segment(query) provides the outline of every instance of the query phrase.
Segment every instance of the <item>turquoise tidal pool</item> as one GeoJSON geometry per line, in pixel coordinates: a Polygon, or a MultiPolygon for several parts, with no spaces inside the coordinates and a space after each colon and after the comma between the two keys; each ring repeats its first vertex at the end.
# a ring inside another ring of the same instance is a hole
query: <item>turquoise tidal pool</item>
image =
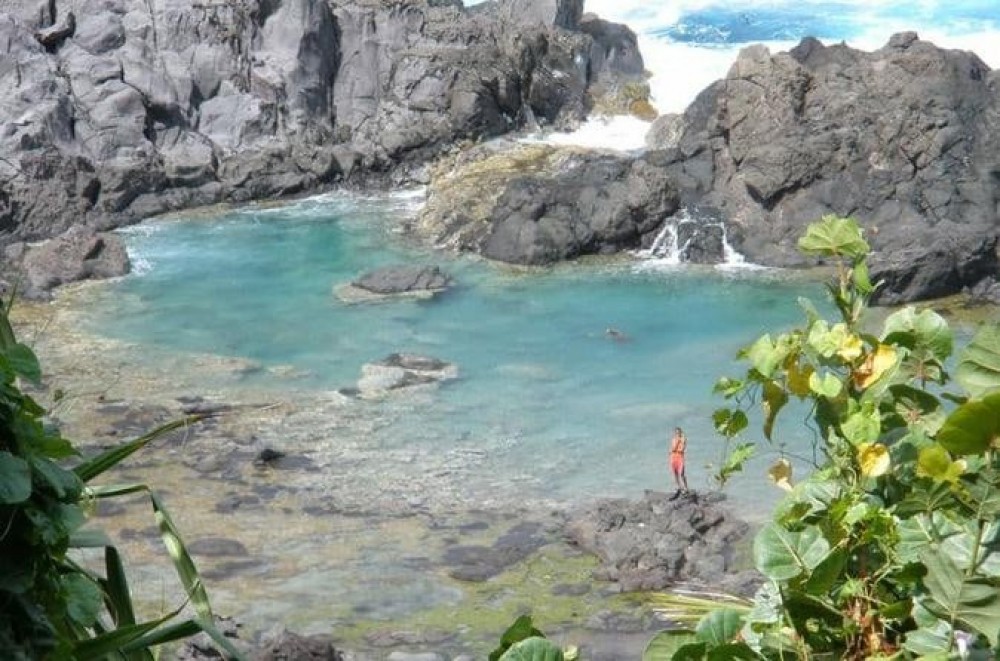
{"type": "MultiPolygon", "coordinates": [[[[712,431],[711,413],[724,402],[710,391],[719,376],[741,374],[735,352],[764,332],[784,329],[800,320],[799,295],[822,301],[821,287],[791,273],[760,269],[681,266],[634,256],[578,262],[549,269],[517,269],[426,248],[398,230],[419,206],[419,196],[364,197],[321,196],[278,207],[250,207],[224,214],[159,220],[124,231],[136,272],[102,289],[88,309],[89,331],[164,351],[197,352],[244,359],[261,368],[246,372],[245,385],[260,389],[318,392],[353,388],[363,365],[397,352],[431,356],[458,365],[459,378],[444,384],[419,406],[397,406],[391,401],[358,403],[381,422],[368,430],[378,448],[418,448],[427,453],[461,447],[482,450],[480,460],[466,478],[488,484],[507,475],[524,481],[523,498],[574,502],[601,496],[636,496],[646,489],[670,489],[665,450],[673,427],[682,426],[689,434],[689,480],[693,488],[711,488],[711,468],[722,457],[722,440],[712,431]],[[455,287],[433,300],[399,300],[370,304],[347,304],[335,297],[333,289],[376,267],[416,263],[437,264],[455,280],[455,287]],[[618,329],[623,337],[608,336],[608,328],[618,329]]],[[[749,515],[762,514],[777,495],[763,478],[764,458],[732,486],[738,505],[749,515]]],[[[797,416],[778,434],[793,452],[804,452],[810,441],[797,416]]]]}

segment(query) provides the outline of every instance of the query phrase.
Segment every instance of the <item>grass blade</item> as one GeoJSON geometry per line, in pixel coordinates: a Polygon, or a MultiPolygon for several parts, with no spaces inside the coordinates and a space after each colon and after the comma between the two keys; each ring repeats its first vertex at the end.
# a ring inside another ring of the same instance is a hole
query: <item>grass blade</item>
{"type": "Polygon", "coordinates": [[[140,624],[119,627],[109,632],[77,642],[73,651],[73,660],[78,661],[86,661],[104,659],[107,655],[118,653],[131,643],[152,631],[179,614],[183,607],[184,606],[158,619],[140,624]]]}
{"type": "Polygon", "coordinates": [[[82,481],[87,482],[110,469],[154,440],[180,428],[185,428],[207,417],[206,415],[192,415],[160,426],[148,433],[122,445],[108,450],[101,454],[75,467],[74,471],[82,481]]]}
{"type": "Polygon", "coordinates": [[[194,563],[184,544],[176,527],[160,500],[154,493],[150,492],[149,496],[152,502],[154,513],[162,538],[187,594],[200,617],[207,622],[213,621],[212,610],[200,576],[194,563]]]}

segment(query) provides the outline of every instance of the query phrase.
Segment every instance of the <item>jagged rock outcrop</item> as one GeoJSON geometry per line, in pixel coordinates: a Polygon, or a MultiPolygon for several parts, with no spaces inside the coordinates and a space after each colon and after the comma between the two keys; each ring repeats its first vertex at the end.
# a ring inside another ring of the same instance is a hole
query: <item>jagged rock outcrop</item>
{"type": "Polygon", "coordinates": [[[863,224],[874,250],[872,276],[887,282],[877,299],[885,304],[952,294],[997,270],[998,203],[1000,195],[1000,77],[972,53],[941,49],[908,33],[895,35],[884,48],[871,53],[806,39],[789,52],[772,54],[761,45],[744,49],[726,77],[703,92],[685,113],[683,133],[676,149],[668,150],[672,173],[685,202],[696,201],[718,208],[730,223],[730,240],[754,262],[787,267],[806,263],[795,245],[805,225],[829,213],[854,216],[863,224]]]}
{"type": "Polygon", "coordinates": [[[760,577],[749,567],[750,526],[727,511],[721,504],[721,495],[692,492],[671,494],[647,490],[641,500],[613,499],[605,500],[572,515],[565,531],[569,540],[599,557],[602,565],[594,573],[596,579],[616,582],[622,591],[661,590],[683,581],[741,594],[752,593],[760,577]]]}
{"type": "Polygon", "coordinates": [[[460,2],[436,0],[262,0],[146,2],[142,0],[9,0],[0,7],[0,192],[0,243],[56,236],[75,224],[88,223],[104,228],[171,209],[220,201],[242,201],[305,191],[345,179],[375,176],[392,182],[420,176],[424,162],[454,141],[496,135],[534,121],[568,125],[582,117],[592,102],[589,89],[596,79],[641,79],[641,64],[631,31],[593,28],[603,23],[588,18],[589,32],[581,30],[582,0],[551,0],[537,4],[506,0],[465,9],[460,2]]]}
{"type": "Polygon", "coordinates": [[[16,267],[22,277],[17,281],[18,291],[28,299],[48,299],[52,290],[63,284],[91,278],[106,278],[124,275],[130,271],[131,265],[126,249],[120,237],[110,233],[98,233],[87,227],[80,226],[72,228],[58,237],[38,245],[12,244],[4,250],[4,260],[16,267]]]}
{"type": "Polygon", "coordinates": [[[474,153],[466,153],[453,169],[439,172],[430,188],[428,201],[417,223],[418,229],[439,245],[477,252],[489,258],[513,264],[538,265],[589,254],[611,253],[648,244],[663,221],[677,210],[678,197],[664,167],[657,161],[658,153],[639,158],[539,145],[521,146],[489,145],[474,153]]]}

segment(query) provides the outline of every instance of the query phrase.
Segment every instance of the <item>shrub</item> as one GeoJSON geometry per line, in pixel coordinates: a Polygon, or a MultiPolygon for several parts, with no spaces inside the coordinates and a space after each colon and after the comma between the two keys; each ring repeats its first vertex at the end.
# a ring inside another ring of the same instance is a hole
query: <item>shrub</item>
{"type": "Polygon", "coordinates": [[[1000,324],[984,325],[958,357],[953,378],[962,391],[953,393],[946,363],[953,351],[953,332],[936,312],[906,307],[888,316],[877,334],[866,331],[868,299],[874,289],[865,262],[869,249],[855,220],[830,216],[811,226],[799,244],[802,251],[834,260],[839,271],[829,290],[840,319],[826,321],[804,300],[805,324],[775,336],[765,334],[738,355],[749,366],[742,378],[721,378],[715,390],[732,404],[714,414],[716,429],[731,441],[747,428],[749,409],[760,407],[765,441],[776,442],[776,421],[791,399],[806,403],[819,459],[811,474],[796,484],[788,461],[781,459],[770,470],[773,481],[790,492],[754,540],[754,562],[767,581],[751,602],[726,605],[703,616],[695,631],[661,634],[648,649],[646,659],[846,659],[940,657],[994,654],[1000,631],[1000,324]]]}
{"type": "Polygon", "coordinates": [[[241,656],[214,627],[211,607],[196,568],[163,504],[145,484],[100,487],[89,482],[157,438],[201,419],[194,416],[165,425],[144,436],[68,468],[64,463],[80,456],[72,444],[43,423],[44,409],[18,387],[20,379],[38,383],[42,372],[32,350],[16,340],[4,309],[0,306],[0,647],[6,659],[152,659],[151,647],[204,631],[233,659],[241,656]],[[137,622],[119,550],[98,530],[85,528],[85,505],[91,500],[138,492],[148,494],[161,535],[197,616],[181,620],[184,604],[162,617],[146,622],[137,622]],[[87,548],[104,548],[104,575],[82,566],[72,551],[87,548]]]}

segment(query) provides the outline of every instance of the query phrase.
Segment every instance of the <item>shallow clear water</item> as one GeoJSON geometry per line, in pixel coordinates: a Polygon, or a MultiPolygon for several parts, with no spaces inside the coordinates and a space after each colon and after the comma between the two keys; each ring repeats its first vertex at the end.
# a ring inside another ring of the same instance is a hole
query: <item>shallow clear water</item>
{"type": "Polygon", "coordinates": [[[392,235],[393,219],[413,211],[414,202],[395,198],[379,200],[329,196],[271,209],[251,208],[216,218],[160,221],[125,232],[138,271],[104,290],[89,315],[96,332],[167,349],[215,353],[250,359],[262,367],[247,378],[256,387],[283,389],[290,385],[274,371],[302,373],[293,387],[328,391],[355,385],[363,364],[397,352],[430,355],[459,365],[460,379],[443,385],[430,406],[392,411],[378,431],[383,448],[411,445],[446,450],[458,444],[484,447],[491,455],[482,464],[483,480],[502,472],[531,476],[538,484],[539,497],[567,499],[601,495],[635,495],[645,488],[666,488],[665,445],[673,426],[686,427],[692,440],[690,458],[692,486],[708,487],[706,464],[719,460],[721,443],[711,430],[710,413],[723,402],[710,393],[716,378],[740,371],[733,358],[738,348],[766,330],[785,327],[801,318],[795,298],[805,293],[819,297],[819,287],[776,271],[679,267],[631,258],[581,263],[548,270],[519,270],[427,250],[392,235]],[[334,297],[332,289],[377,266],[401,263],[437,263],[455,278],[457,286],[435,300],[348,304],[334,297]],[[613,327],[626,335],[613,340],[605,330],[613,327]]]}

